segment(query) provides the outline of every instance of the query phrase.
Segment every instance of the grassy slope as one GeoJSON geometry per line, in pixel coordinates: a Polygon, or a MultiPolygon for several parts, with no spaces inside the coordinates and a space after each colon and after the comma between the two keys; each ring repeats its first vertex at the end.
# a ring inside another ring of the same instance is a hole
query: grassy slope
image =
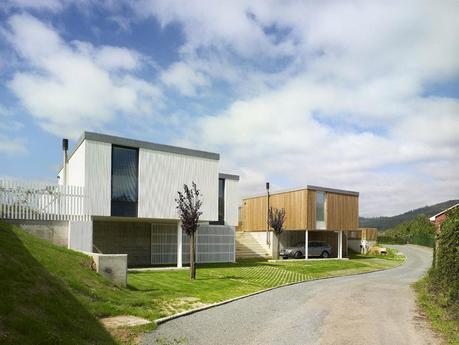
{"type": "Polygon", "coordinates": [[[430,320],[434,328],[447,339],[449,345],[459,345],[459,320],[455,320],[448,313],[437,296],[430,293],[427,288],[427,278],[426,276],[414,285],[418,298],[418,302],[424,312],[430,320]]]}
{"type": "Polygon", "coordinates": [[[0,222],[0,343],[11,344],[112,344],[116,343],[98,321],[96,317],[121,314],[132,314],[154,318],[158,312],[136,306],[137,301],[129,289],[116,288],[95,272],[90,269],[91,259],[85,255],[56,246],[48,242],[32,236],[10,225],[0,222]]]}
{"type": "MultiPolygon", "coordinates": [[[[116,288],[90,269],[91,259],[85,255],[57,246],[28,234],[19,229],[0,221],[0,344],[116,344],[96,318],[113,315],[136,315],[152,320],[197,306],[201,303],[212,303],[278,285],[304,280],[363,272],[392,267],[399,264],[399,258],[391,257],[384,259],[373,257],[354,256],[354,260],[344,261],[295,261],[274,263],[251,261],[235,264],[215,264],[199,266],[196,282],[189,281],[187,270],[129,273],[127,288],[116,288]]],[[[149,328],[142,328],[119,334],[124,337],[149,328]]]]}

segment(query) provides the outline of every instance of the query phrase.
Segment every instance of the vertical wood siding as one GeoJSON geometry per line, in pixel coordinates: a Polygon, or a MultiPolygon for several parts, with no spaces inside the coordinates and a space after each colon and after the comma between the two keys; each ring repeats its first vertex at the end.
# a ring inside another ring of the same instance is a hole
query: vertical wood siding
{"type": "Polygon", "coordinates": [[[353,230],[358,228],[359,224],[358,214],[359,216],[358,202],[359,198],[356,196],[339,194],[327,192],[326,201],[326,228],[329,230],[353,230]]]}
{"type": "MultiPolygon", "coordinates": [[[[308,191],[304,189],[284,193],[274,194],[270,196],[270,207],[277,208],[284,208],[286,213],[285,229],[294,230],[306,229],[307,223],[307,196],[308,191]]],[[[240,226],[240,230],[247,231],[265,231],[267,227],[267,196],[262,196],[246,199],[244,199],[241,212],[242,220],[242,225],[240,226]]]]}
{"type": "Polygon", "coordinates": [[[218,161],[211,159],[201,158],[144,149],[139,149],[139,203],[138,216],[146,218],[178,219],[175,200],[177,196],[177,191],[182,191],[184,183],[190,185],[194,180],[202,195],[203,203],[201,220],[209,221],[218,219],[218,161]]]}
{"type": "MultiPolygon", "coordinates": [[[[302,230],[307,229],[312,230],[316,230],[316,191],[303,189],[270,195],[270,207],[284,208],[286,212],[285,230],[302,230]]],[[[326,225],[326,230],[350,230],[358,228],[358,196],[326,192],[325,215],[326,225]]],[[[240,222],[238,228],[241,231],[266,231],[267,207],[267,197],[264,196],[250,198],[244,199],[240,211],[240,222]]]]}
{"type": "Polygon", "coordinates": [[[240,201],[239,196],[239,181],[229,179],[225,179],[225,223],[232,226],[238,226],[238,209],[240,201]]]}
{"type": "Polygon", "coordinates": [[[104,216],[111,216],[111,144],[107,143],[85,140],[85,176],[86,190],[92,206],[91,215],[104,216]]]}

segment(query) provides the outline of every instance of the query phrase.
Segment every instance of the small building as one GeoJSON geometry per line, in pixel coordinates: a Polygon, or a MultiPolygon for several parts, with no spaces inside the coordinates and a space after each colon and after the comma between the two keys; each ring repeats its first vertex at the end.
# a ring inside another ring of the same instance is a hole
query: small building
{"type": "MultiPolygon", "coordinates": [[[[238,256],[244,257],[257,256],[273,256],[277,246],[272,244],[276,239],[268,229],[267,218],[268,207],[279,208],[285,209],[286,214],[285,229],[280,238],[280,249],[300,243],[323,241],[331,245],[332,252],[328,253],[330,257],[341,258],[347,255],[347,231],[358,231],[359,221],[359,192],[308,185],[307,187],[274,192],[267,194],[245,197],[242,202],[237,235],[238,249],[238,256]]],[[[307,259],[307,245],[305,245],[305,256],[307,259]]]]}
{"type": "Polygon", "coordinates": [[[430,222],[435,226],[435,247],[437,255],[438,253],[438,245],[439,247],[438,239],[441,232],[441,226],[443,222],[447,219],[447,213],[451,210],[455,208],[459,207],[459,203],[456,204],[440,212],[429,218],[430,222]]]}
{"type": "Polygon", "coordinates": [[[440,233],[441,229],[441,224],[446,220],[448,211],[449,211],[457,207],[459,207],[459,203],[456,204],[440,212],[429,218],[430,222],[435,226],[437,236],[440,233]]]}
{"type": "Polygon", "coordinates": [[[92,220],[83,225],[70,223],[69,248],[105,253],[127,253],[129,266],[170,265],[180,266],[189,259],[188,236],[182,233],[176,208],[177,191],[182,191],[185,183],[190,186],[194,182],[200,190],[203,202],[201,220],[197,236],[196,262],[231,262],[235,260],[234,247],[234,231],[237,224],[238,190],[238,176],[219,173],[219,154],[124,138],[96,133],[84,132],[69,155],[66,164],[59,173],[60,183],[64,184],[85,186],[88,200],[88,211],[92,220]]]}
{"type": "Polygon", "coordinates": [[[72,151],[67,154],[68,140],[63,140],[64,162],[58,174],[59,180],[57,185],[37,185],[0,181],[0,218],[10,221],[37,235],[66,246],[71,249],[92,253],[109,254],[127,254],[127,266],[174,265],[180,267],[189,260],[188,236],[182,232],[176,207],[177,191],[183,191],[184,184],[196,183],[203,201],[199,227],[196,238],[196,262],[235,262],[235,227],[238,222],[239,194],[238,190],[239,176],[219,173],[220,154],[89,132],[83,132],[72,151]]]}

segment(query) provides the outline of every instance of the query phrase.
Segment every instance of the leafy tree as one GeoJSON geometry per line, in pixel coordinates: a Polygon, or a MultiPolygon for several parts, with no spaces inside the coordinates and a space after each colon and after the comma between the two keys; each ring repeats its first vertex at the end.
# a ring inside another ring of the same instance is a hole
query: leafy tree
{"type": "Polygon", "coordinates": [[[268,222],[270,227],[272,228],[277,239],[277,250],[276,255],[277,260],[279,258],[280,236],[284,229],[283,226],[286,218],[285,213],[285,209],[279,209],[270,207],[268,213],[268,222]]]}
{"type": "Polygon", "coordinates": [[[434,241],[435,232],[434,227],[429,221],[427,217],[423,215],[418,215],[415,219],[401,223],[397,225],[393,228],[385,231],[381,239],[390,240],[387,242],[400,243],[410,243],[433,247],[434,241]]]}
{"type": "Polygon", "coordinates": [[[435,268],[433,270],[433,284],[436,290],[444,296],[446,307],[450,309],[455,317],[459,319],[459,207],[447,213],[447,219],[442,223],[438,241],[438,251],[435,268]]]}
{"type": "Polygon", "coordinates": [[[184,183],[184,193],[178,191],[178,198],[175,200],[177,204],[177,209],[181,222],[181,229],[189,236],[190,252],[190,279],[196,279],[195,256],[195,234],[199,226],[198,222],[199,218],[202,213],[200,209],[202,205],[202,201],[200,198],[200,192],[197,188],[195,183],[193,181],[191,189],[184,183]]]}

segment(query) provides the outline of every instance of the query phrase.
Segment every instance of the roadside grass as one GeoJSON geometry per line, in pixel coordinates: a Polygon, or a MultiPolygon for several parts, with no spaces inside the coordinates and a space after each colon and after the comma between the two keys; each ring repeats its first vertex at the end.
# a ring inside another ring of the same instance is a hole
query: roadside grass
{"type": "Polygon", "coordinates": [[[431,322],[434,329],[444,336],[448,343],[452,345],[459,345],[459,319],[452,317],[445,308],[440,295],[430,293],[428,289],[428,277],[426,276],[414,284],[414,286],[418,299],[418,303],[422,310],[431,322]]]}
{"type": "Polygon", "coordinates": [[[98,320],[103,317],[121,315],[135,315],[152,321],[175,313],[280,285],[309,280],[371,271],[393,267],[401,263],[401,258],[366,256],[352,254],[351,260],[335,261],[296,261],[274,262],[255,260],[246,260],[232,264],[218,264],[198,265],[196,281],[190,281],[188,270],[166,270],[143,272],[129,272],[128,277],[128,286],[124,288],[115,287],[91,269],[92,259],[86,255],[60,247],[28,234],[20,229],[0,221],[0,344],[7,344],[132,344],[138,334],[153,329],[155,325],[119,329],[108,332],[98,320]]]}

